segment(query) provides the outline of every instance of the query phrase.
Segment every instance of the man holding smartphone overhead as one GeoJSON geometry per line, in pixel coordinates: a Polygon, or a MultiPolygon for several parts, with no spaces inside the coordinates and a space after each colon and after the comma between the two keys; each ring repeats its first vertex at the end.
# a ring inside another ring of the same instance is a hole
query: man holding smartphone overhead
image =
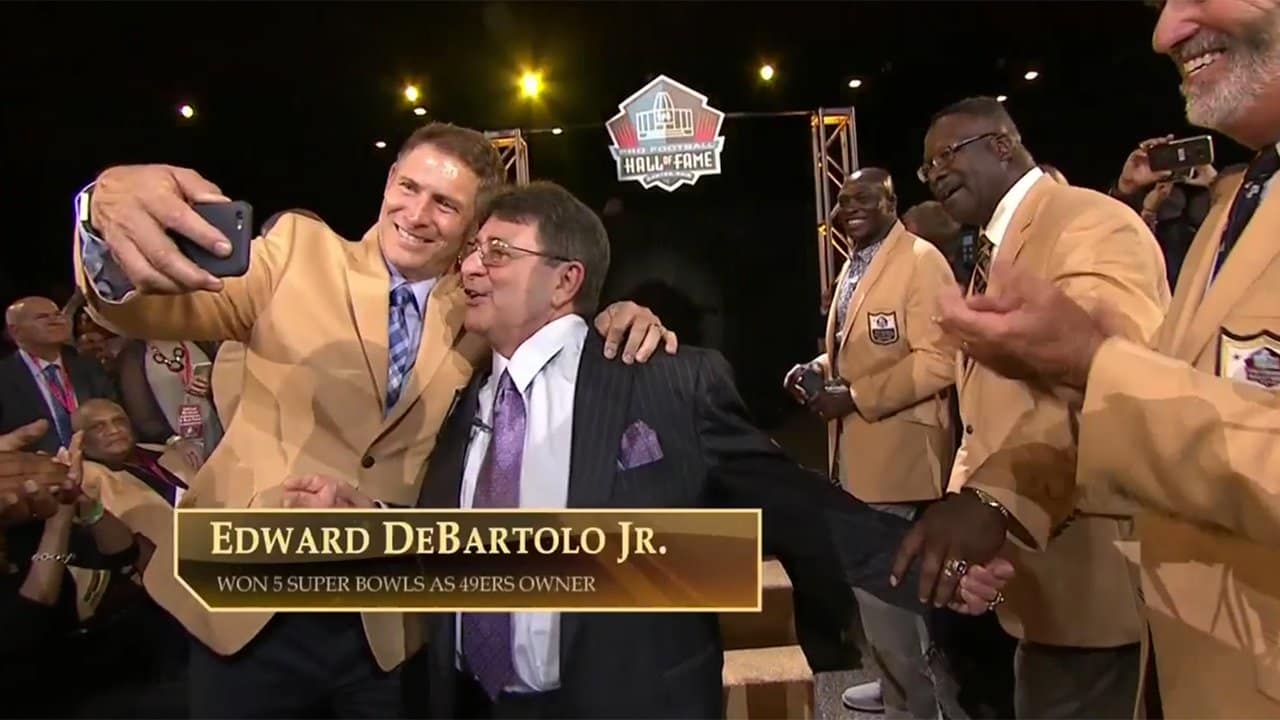
{"type": "MultiPolygon", "coordinates": [[[[412,505],[419,495],[421,471],[457,393],[489,353],[482,340],[462,329],[464,299],[457,269],[459,252],[486,194],[504,183],[504,171],[495,149],[476,131],[436,122],[411,134],[388,172],[379,218],[360,243],[347,243],[318,220],[289,213],[252,245],[246,273],[218,279],[189,260],[164,231],[169,228],[221,257],[235,254],[227,239],[192,209],[191,203],[227,201],[218,188],[192,170],[162,166],[117,167],[106,171],[77,201],[76,277],[91,315],[103,325],[133,337],[239,341],[245,344],[244,384],[234,423],[184,495],[181,507],[216,508],[280,507],[285,478],[317,474],[340,478],[383,504],[412,505]]],[[[149,592],[195,635],[190,672],[193,716],[256,717],[297,716],[321,706],[340,717],[397,717],[404,713],[397,669],[424,641],[420,618],[395,613],[337,614],[207,613],[177,581],[172,570],[172,547],[159,547],[143,578],[149,592]]],[[[647,310],[626,302],[608,307],[597,319],[608,358],[617,353],[622,334],[631,330],[623,361],[645,360],[661,341],[673,352],[677,341],[647,310]]]]}
{"type": "Polygon", "coordinates": [[[1111,189],[1110,194],[1128,205],[1141,215],[1154,234],[1164,255],[1168,282],[1172,288],[1175,284],[1192,241],[1208,213],[1211,202],[1211,186],[1217,174],[1212,164],[1213,157],[1212,140],[1208,135],[1176,142],[1172,135],[1144,140],[1127,158],[1118,179],[1111,189]]]}
{"type": "MultiPolygon", "coordinates": [[[[833,480],[877,510],[911,520],[925,504],[942,496],[954,450],[949,396],[955,373],[954,350],[943,347],[941,331],[931,319],[939,291],[955,282],[947,260],[933,244],[908,232],[898,219],[891,175],[875,167],[855,172],[840,190],[835,222],[849,242],[849,258],[837,279],[827,325],[826,352],[807,365],[797,365],[783,381],[795,398],[829,423],[829,460],[833,480]]],[[[854,588],[867,639],[883,679],[877,694],[874,682],[854,687],[845,692],[845,704],[856,710],[875,710],[880,693],[887,716],[937,717],[940,704],[951,717],[964,716],[957,706],[957,689],[943,667],[930,668],[930,643],[923,618],[854,588]]]]}

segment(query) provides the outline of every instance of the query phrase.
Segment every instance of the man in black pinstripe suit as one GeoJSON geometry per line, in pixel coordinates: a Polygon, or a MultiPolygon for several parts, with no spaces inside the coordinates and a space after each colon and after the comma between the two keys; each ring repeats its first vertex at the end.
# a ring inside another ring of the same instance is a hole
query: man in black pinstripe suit
{"type": "MultiPolygon", "coordinates": [[[[485,337],[493,347],[492,368],[473,377],[443,426],[428,467],[419,506],[446,508],[763,507],[764,547],[781,560],[798,592],[826,598],[832,608],[849,608],[849,585],[857,585],[905,607],[920,607],[908,580],[897,590],[887,585],[891,556],[909,526],[905,520],[869,509],[816,474],[799,467],[750,422],[720,354],[688,347],[637,366],[604,360],[599,340],[582,319],[596,304],[609,261],[609,243],[600,219],[568,192],[550,183],[509,188],[493,200],[477,239],[463,252],[463,283],[467,294],[466,329],[485,337]]],[[[427,713],[435,717],[721,717],[722,648],[717,617],[710,613],[523,613],[433,614],[427,653],[406,667],[405,688],[430,688],[427,713]]]]}

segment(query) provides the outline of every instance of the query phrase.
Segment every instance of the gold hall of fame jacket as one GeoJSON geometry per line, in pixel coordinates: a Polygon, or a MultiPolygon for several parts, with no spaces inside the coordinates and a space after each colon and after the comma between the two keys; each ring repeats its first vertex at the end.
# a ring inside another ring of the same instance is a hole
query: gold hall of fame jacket
{"type": "Polygon", "coordinates": [[[1116,493],[1135,499],[1143,508],[1136,518],[1141,550],[1142,583],[1156,656],[1164,714],[1171,718],[1280,718],[1280,189],[1271,188],[1210,285],[1210,278],[1231,203],[1242,178],[1230,178],[1198,233],[1181,271],[1171,311],[1150,349],[1115,338],[1104,343],[1091,368],[1080,425],[1079,483],[1093,483],[1098,495],[1116,493]]]}
{"type": "MultiPolygon", "coordinates": [[[[1036,551],[1014,544],[1012,560],[1018,573],[1006,589],[1007,602],[997,611],[1002,625],[1014,637],[1047,645],[1104,648],[1141,642],[1145,636],[1136,572],[1121,550],[1121,544],[1132,540],[1131,508],[1116,502],[1104,502],[1076,492],[1076,415],[1080,404],[1079,392],[1047,391],[1006,378],[958,353],[956,371],[963,435],[949,486],[954,491],[970,484],[998,499],[1027,530],[1036,551]]],[[[1150,232],[1132,210],[1099,192],[1062,185],[1044,176],[1032,186],[1014,212],[996,258],[1048,279],[1087,309],[1106,305],[1125,318],[1124,336],[1143,342],[1155,335],[1170,301],[1162,253],[1150,232]]],[[[998,281],[987,292],[999,293],[998,281]]]]}
{"type": "MultiPolygon", "coordinates": [[[[950,409],[954,347],[944,347],[943,333],[933,319],[940,290],[954,284],[954,277],[944,256],[930,243],[912,234],[899,221],[892,228],[851,296],[843,328],[837,328],[835,308],[829,313],[824,354],[817,359],[826,368],[828,377],[845,379],[854,393],[857,411],[846,418],[829,423],[829,469],[838,449],[846,490],[865,502],[887,503],[926,501],[941,497],[955,449],[950,409]]],[[[846,263],[834,287],[839,287],[849,269],[846,263]]]]}
{"type": "MultiPolygon", "coordinates": [[[[105,327],[127,336],[159,339],[234,340],[245,344],[241,397],[224,438],[195,477],[179,506],[186,508],[266,508],[282,506],[281,482],[290,477],[317,474],[346,479],[374,498],[411,507],[417,500],[424,466],[456,393],[467,384],[476,363],[489,358],[484,340],[462,330],[464,303],[458,274],[445,275],[436,283],[426,304],[420,347],[412,373],[397,404],[384,416],[388,366],[389,273],[381,255],[376,226],[358,243],[349,243],[319,221],[288,213],[264,236],[254,241],[248,273],[225,279],[223,291],[167,296],[133,293],[117,304],[101,299],[84,267],[78,234],[75,242],[76,276],[91,316],[105,327]]],[[[174,550],[159,546],[143,580],[156,601],[215,652],[229,656],[244,647],[273,617],[269,612],[209,613],[178,581],[163,554],[174,550]]],[[[392,669],[421,646],[426,632],[418,618],[397,613],[367,613],[362,620],[373,653],[382,669],[392,669]]]]}
{"type": "MultiPolygon", "coordinates": [[[[87,459],[84,463],[83,492],[103,503],[104,508],[120,519],[133,532],[146,538],[157,549],[150,559],[166,568],[173,568],[172,547],[172,523],[173,509],[165,498],[145,482],[126,470],[115,470],[87,459]]],[[[77,585],[79,609],[82,619],[94,613],[110,581],[110,571],[68,567],[77,585]]],[[[198,470],[181,450],[174,448],[162,449],[157,463],[185,484],[189,486],[198,470]]],[[[140,577],[145,588],[148,577],[153,579],[170,573],[145,573],[140,577]]]]}

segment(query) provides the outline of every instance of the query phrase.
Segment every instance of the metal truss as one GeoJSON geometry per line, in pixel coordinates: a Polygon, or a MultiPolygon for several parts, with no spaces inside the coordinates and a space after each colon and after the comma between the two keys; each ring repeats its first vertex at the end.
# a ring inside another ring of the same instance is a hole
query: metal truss
{"type": "Polygon", "coordinates": [[[844,232],[832,224],[837,207],[838,194],[845,181],[858,167],[856,126],[854,108],[821,108],[810,114],[816,207],[817,244],[819,263],[820,299],[826,296],[848,254],[844,232]]]}
{"type": "Polygon", "coordinates": [[[507,182],[522,185],[529,183],[528,147],[522,131],[518,129],[511,130],[489,131],[484,134],[499,152],[506,172],[507,182]]]}

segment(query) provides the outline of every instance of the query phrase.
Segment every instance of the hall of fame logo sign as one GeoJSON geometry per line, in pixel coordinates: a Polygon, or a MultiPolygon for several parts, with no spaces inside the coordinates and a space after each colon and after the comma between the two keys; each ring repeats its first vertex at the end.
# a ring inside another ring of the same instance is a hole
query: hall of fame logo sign
{"type": "Polygon", "coordinates": [[[670,192],[685,184],[692,185],[703,175],[716,175],[721,173],[721,155],[724,139],[720,134],[725,114],[710,107],[705,96],[663,75],[657,77],[619,105],[620,112],[605,125],[614,144],[609,148],[617,164],[618,180],[637,181],[646,189],[659,187],[670,192]]]}

